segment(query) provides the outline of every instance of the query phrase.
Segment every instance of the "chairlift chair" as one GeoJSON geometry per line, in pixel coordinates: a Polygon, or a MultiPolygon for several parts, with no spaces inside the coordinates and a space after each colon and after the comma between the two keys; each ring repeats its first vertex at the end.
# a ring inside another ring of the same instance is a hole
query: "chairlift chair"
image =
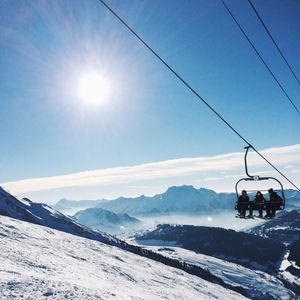
{"type": "MultiPolygon", "coordinates": [[[[266,176],[262,177],[257,175],[250,175],[248,172],[247,157],[249,149],[253,147],[249,145],[243,148],[246,150],[244,157],[245,171],[245,172],[247,176],[238,180],[235,186],[237,201],[238,202],[239,197],[241,193],[240,194],[239,188],[239,184],[244,181],[256,181],[254,182],[261,181],[270,180],[275,181],[279,184],[280,188],[279,189],[275,189],[273,190],[279,193],[281,197],[283,201],[276,206],[276,211],[283,210],[285,207],[285,198],[283,186],[281,182],[276,178],[270,176],[266,176]]],[[[248,188],[247,193],[257,192],[259,190],[262,192],[265,192],[269,190],[266,190],[258,189],[254,190],[249,190],[248,188]]],[[[236,205],[234,209],[238,210],[238,205],[236,205]]],[[[266,210],[266,207],[264,207],[264,210],[266,210]]],[[[254,206],[254,210],[256,209],[254,206]]],[[[249,209],[249,207],[246,208],[249,209]]]]}

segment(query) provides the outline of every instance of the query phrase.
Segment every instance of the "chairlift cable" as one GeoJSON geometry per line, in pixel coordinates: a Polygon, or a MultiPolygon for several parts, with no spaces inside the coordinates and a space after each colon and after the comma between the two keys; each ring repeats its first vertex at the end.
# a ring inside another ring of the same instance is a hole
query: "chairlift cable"
{"type": "Polygon", "coordinates": [[[161,56],[142,39],[121,17],[103,0],[98,0],[101,4],[107,8],[129,31],[156,57],[183,83],[197,98],[201,101],[224,123],[250,147],[260,156],[273,168],[282,176],[292,185],[298,190],[300,191],[300,189],[289,179],[277,168],[268,160],[249,142],[227,121],[202,97],[196,92],[194,88],[177,73],[161,56]]]}
{"type": "Polygon", "coordinates": [[[300,115],[300,111],[295,104],[284,88],[283,86],[272,71],[266,62],[256,48],[250,39],[233,14],[229,8],[224,1],[225,0],[221,0],[225,8],[228,12],[240,30],[251,46],[252,48],[265,66],[275,81],[291,104],[299,115],[300,115]]]}
{"type": "Polygon", "coordinates": [[[300,191],[300,189],[288,178],[273,164],[267,159],[257,150],[251,145],[250,145],[253,150],[263,159],[274,169],[283,177],[299,191],[300,191]]]}
{"type": "Polygon", "coordinates": [[[250,0],[248,0],[249,3],[256,15],[260,21],[262,25],[272,41],[274,45],[285,62],[289,69],[293,75],[299,86],[300,86],[300,82],[297,76],[292,68],[290,64],[287,60],[283,53],[274,39],[270,31],[266,25],[262,18],[255,7],[252,1],[250,0]]]}

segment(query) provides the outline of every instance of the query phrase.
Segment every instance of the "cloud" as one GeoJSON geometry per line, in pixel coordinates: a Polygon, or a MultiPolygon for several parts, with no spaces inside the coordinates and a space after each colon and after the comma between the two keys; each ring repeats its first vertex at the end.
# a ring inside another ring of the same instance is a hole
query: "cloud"
{"type": "MultiPolygon", "coordinates": [[[[183,158],[131,166],[119,167],[86,171],[65,175],[49,177],[27,179],[13,182],[2,183],[1,186],[17,194],[47,190],[75,187],[100,186],[105,186],[163,179],[169,178],[191,176],[200,174],[205,180],[233,178],[240,175],[244,169],[243,152],[239,152],[207,157],[183,158]]],[[[266,149],[260,152],[276,166],[281,169],[286,166],[293,167],[293,173],[298,173],[300,169],[300,144],[290,146],[266,149]]],[[[251,152],[248,160],[251,167],[250,173],[252,173],[252,169],[261,168],[256,174],[267,171],[264,169],[269,166],[264,160],[255,153],[251,152]]]]}

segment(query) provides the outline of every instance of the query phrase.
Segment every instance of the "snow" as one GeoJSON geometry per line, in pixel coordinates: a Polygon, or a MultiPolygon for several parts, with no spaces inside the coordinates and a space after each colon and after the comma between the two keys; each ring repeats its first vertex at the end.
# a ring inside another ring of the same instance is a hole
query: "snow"
{"type": "Polygon", "coordinates": [[[290,255],[290,251],[287,251],[285,255],[283,260],[282,261],[280,266],[279,269],[281,272],[285,271],[291,264],[291,263],[288,259],[289,253],[290,255]]]}
{"type": "Polygon", "coordinates": [[[284,287],[283,283],[275,277],[261,271],[248,269],[240,265],[216,258],[180,248],[174,247],[163,248],[159,247],[147,247],[147,248],[158,252],[163,255],[194,265],[199,266],[210,271],[214,275],[222,279],[226,283],[230,284],[232,286],[238,286],[247,290],[247,295],[251,298],[266,298],[271,295],[274,299],[283,300],[293,299],[294,293],[284,287]]]}
{"type": "Polygon", "coordinates": [[[100,242],[87,239],[38,225],[6,217],[0,215],[0,257],[1,261],[0,270],[0,299],[25,299],[29,300],[40,299],[143,299],[247,299],[242,295],[179,270],[100,242]]]}
{"type": "Polygon", "coordinates": [[[267,229],[266,228],[266,232],[277,230],[285,230],[289,229],[289,226],[274,226],[274,227],[267,229]]]}

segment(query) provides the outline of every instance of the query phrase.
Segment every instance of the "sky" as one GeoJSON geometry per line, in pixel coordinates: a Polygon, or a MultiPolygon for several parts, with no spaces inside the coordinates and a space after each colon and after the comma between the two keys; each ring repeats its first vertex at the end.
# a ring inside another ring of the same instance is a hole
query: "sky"
{"type": "MultiPolygon", "coordinates": [[[[170,185],[192,184],[198,187],[207,187],[219,191],[233,191],[236,180],[243,175],[243,148],[246,144],[227,127],[185,87],[97,0],[50,1],[36,0],[0,0],[0,184],[13,193],[42,202],[55,202],[61,198],[84,199],[110,198],[162,192],[170,185]],[[85,77],[92,73],[100,74],[106,81],[110,89],[102,103],[93,103],[83,100],[80,88],[85,77]]],[[[131,26],[216,110],[241,134],[286,174],[296,185],[300,185],[299,165],[300,117],[271,77],[238,29],[219,0],[206,1],[110,0],[109,4],[131,26]]],[[[256,1],[252,0],[296,74],[300,77],[300,1],[256,1]]],[[[267,36],[247,1],[227,0],[228,5],[298,107],[300,109],[300,88],[267,36]]],[[[253,155],[251,161],[256,173],[276,175],[260,158],[253,155]]],[[[285,188],[291,188],[290,184],[283,180],[285,188]]]]}

